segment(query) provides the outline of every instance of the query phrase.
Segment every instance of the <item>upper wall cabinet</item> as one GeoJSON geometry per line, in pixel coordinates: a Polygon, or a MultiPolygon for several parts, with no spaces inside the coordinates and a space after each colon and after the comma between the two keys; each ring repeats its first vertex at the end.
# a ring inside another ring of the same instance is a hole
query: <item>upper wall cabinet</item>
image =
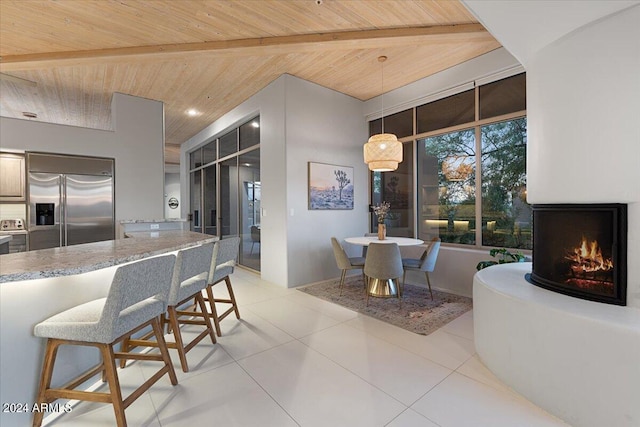
{"type": "Polygon", "coordinates": [[[9,153],[0,153],[0,202],[26,202],[25,191],[25,160],[24,155],[9,153]]]}

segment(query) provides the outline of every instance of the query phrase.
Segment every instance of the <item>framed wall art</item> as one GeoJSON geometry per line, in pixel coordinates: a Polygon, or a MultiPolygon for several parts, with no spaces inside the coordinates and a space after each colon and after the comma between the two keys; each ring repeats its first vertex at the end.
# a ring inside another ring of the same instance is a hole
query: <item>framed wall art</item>
{"type": "Polygon", "coordinates": [[[308,162],[309,192],[309,210],[340,210],[353,209],[354,205],[354,187],[353,182],[354,176],[353,167],[327,164],[322,163],[308,162]]]}

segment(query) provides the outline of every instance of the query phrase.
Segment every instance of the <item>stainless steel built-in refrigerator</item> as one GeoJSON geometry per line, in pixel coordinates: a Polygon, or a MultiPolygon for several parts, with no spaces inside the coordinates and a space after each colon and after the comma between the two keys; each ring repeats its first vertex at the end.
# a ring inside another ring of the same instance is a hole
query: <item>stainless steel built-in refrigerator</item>
{"type": "Polygon", "coordinates": [[[114,207],[114,159],[59,155],[40,153],[27,153],[28,183],[29,250],[50,248],[115,239],[114,207]]]}

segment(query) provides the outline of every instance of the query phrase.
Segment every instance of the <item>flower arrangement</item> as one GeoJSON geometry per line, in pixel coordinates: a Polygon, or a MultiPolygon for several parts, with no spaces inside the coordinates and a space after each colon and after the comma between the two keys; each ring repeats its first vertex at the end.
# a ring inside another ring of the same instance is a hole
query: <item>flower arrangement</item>
{"type": "Polygon", "coordinates": [[[373,210],[377,217],[377,220],[378,224],[383,224],[388,215],[389,215],[390,205],[388,202],[383,202],[373,207],[373,210]]]}

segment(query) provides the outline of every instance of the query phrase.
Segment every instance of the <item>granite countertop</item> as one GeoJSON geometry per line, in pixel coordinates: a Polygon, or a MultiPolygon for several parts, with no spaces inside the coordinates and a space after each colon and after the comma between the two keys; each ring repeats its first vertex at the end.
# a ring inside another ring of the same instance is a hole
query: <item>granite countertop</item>
{"type": "Polygon", "coordinates": [[[177,218],[167,218],[165,219],[140,219],[120,220],[119,223],[122,224],[147,223],[154,223],[177,222],[185,222],[189,221],[187,219],[177,218]]]}
{"type": "Polygon", "coordinates": [[[126,233],[130,238],[83,244],[59,248],[46,249],[2,255],[0,259],[0,283],[56,277],[79,274],[174,251],[199,244],[219,240],[216,236],[180,230],[170,230],[159,232],[146,232],[126,233]]]}

